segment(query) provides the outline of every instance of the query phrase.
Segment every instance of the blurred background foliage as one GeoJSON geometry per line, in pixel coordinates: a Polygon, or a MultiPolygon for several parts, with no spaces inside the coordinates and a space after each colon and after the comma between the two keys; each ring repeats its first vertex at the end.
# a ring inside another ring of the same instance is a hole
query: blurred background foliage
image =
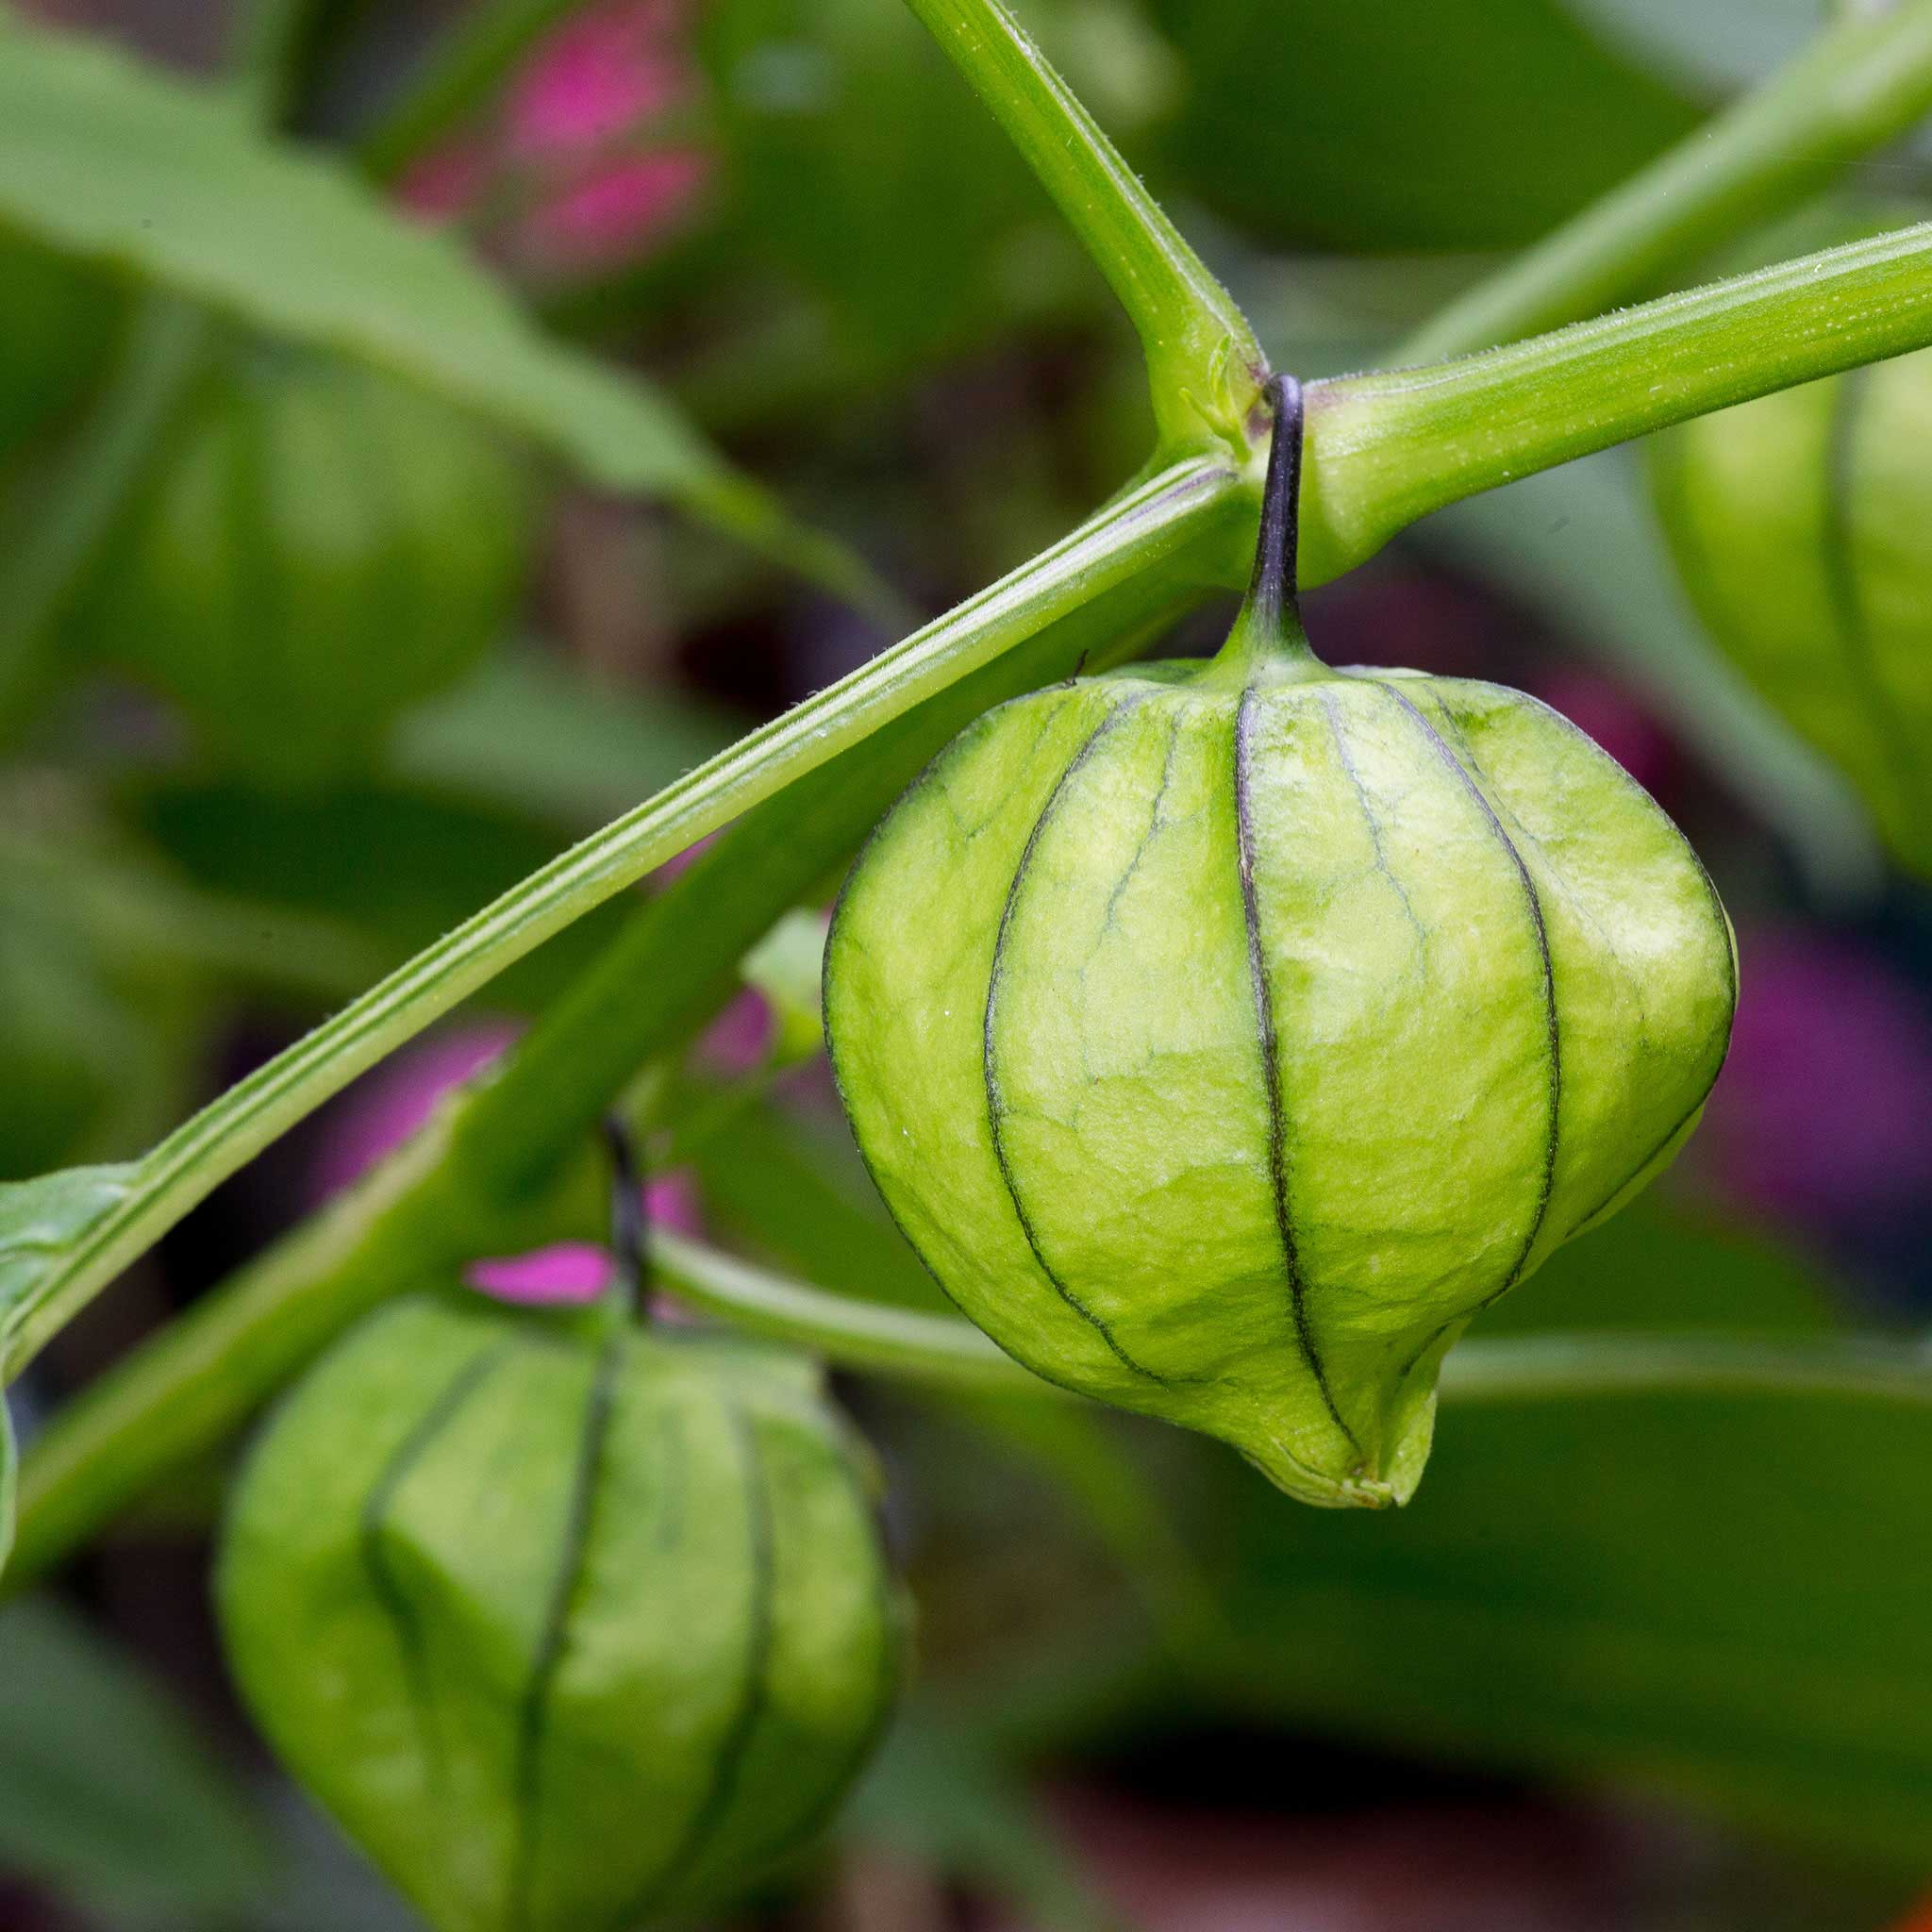
{"type": "MultiPolygon", "coordinates": [[[[921,1688],[830,1852],[746,1909],[745,1924],[835,1927],[1881,1926],[1932,1873],[1932,1409],[1818,1395],[1607,1396],[1446,1407],[1428,1484],[1401,1521],[1335,1520],[1290,1507],[1222,1453],[1116,1418],[863,1388],[848,1391],[893,1473],[894,1527],[924,1608],[921,1688]]],[[[290,401],[285,351],[204,330],[153,395],[129,388],[158,299],[19,233],[0,246],[0,1173],[126,1154],[558,848],[888,641],[879,625],[694,524],[571,484],[539,453],[341,367],[290,401]],[[62,478],[105,446],[125,458],[111,518],[62,550],[62,478]]],[[[450,229],[552,334],[657,379],[743,469],[854,545],[917,609],[940,609],[1049,542],[1135,468],[1150,426],[1133,340],[1018,160],[896,0],[589,0],[460,114],[416,90],[442,46],[530,7],[327,0],[308,12],[286,105],[290,130],[355,156],[407,218],[450,229]]],[[[1578,720],[1685,824],[1738,918],[1745,974],[1737,1045],[1702,1135],[1654,1197],[1561,1256],[1488,1327],[1809,1332],[1924,1323],[1932,1272],[1932,899],[1887,866],[1845,785],[1793,740],[1708,647],[1671,574],[1629,452],[1614,452],[1448,511],[1310,602],[1324,655],[1519,682],[1578,720]]],[[[1024,18],[1245,304],[1277,361],[1308,375],[1369,364],[1491,261],[1579,209],[1804,42],[1811,0],[1025,0],[1024,18]]],[[[408,1923],[264,1763],[224,1690],[203,1598],[221,1471],[208,1468],[0,1621],[0,1923],[18,1927],[376,1927],[408,1923]]],[[[658,1212],[850,1293],[929,1306],[935,1294],[871,1195],[816,1059],[780,1071],[769,1000],[751,991],[691,1058],[658,1212]]],[[[380,1073],[228,1186],[36,1365],[25,1424],[307,1210],[564,985],[622,915],[612,907],[491,986],[489,1010],[380,1073]]],[[[195,75],[218,67],[230,24],[215,0],[37,0],[25,12],[195,75]]],[[[1911,147],[1868,163],[1864,185],[1895,201],[1922,186],[1911,147]]],[[[1176,647],[1205,649],[1224,613],[1203,611],[1176,647]]]]}

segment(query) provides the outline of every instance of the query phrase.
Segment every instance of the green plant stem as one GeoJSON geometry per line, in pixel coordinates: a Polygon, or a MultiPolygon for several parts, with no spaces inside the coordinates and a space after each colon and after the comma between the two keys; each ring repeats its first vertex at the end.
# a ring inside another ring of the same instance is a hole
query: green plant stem
{"type": "MultiPolygon", "coordinates": [[[[1465,1343],[1444,1364],[1442,1398],[1456,1407],[1597,1398],[1730,1394],[1845,1398],[1932,1407],[1932,1352],[1924,1344],[1852,1339],[1790,1341],[1607,1333],[1537,1336],[1465,1343]]],[[[1033,1376],[964,1321],[854,1300],[800,1282],[661,1231],[651,1243],[657,1274],[681,1300],[746,1332],[811,1350],[840,1367],[953,1391],[1064,1402],[1075,1399],[1033,1376]]],[[[125,1501],[154,1478],[156,1430],[165,1441],[164,1467],[177,1466],[208,1445],[207,1408],[225,1409],[237,1356],[224,1339],[197,1337],[193,1374],[173,1374],[165,1406],[140,1385],[124,1385],[117,1406],[85,1433],[52,1434],[29,1453],[21,1476],[19,1538],[3,1589],[15,1592],[44,1574],[111,1515],[102,1498],[125,1501]]],[[[430,1273],[430,1253],[410,1240],[411,1218],[391,1210],[366,1227],[329,1278],[351,1281],[364,1309],[430,1273]]],[[[279,1306],[275,1322],[255,1331],[267,1356],[239,1364],[258,1383],[284,1377],[335,1330],[342,1294],[339,1286],[330,1295],[279,1306]],[[308,1326],[321,1316],[325,1335],[308,1326]]],[[[307,1242],[339,1241],[339,1224],[325,1215],[304,1233],[307,1242]]],[[[276,1272],[265,1269],[247,1285],[250,1293],[274,1297],[276,1272]]],[[[308,1269],[311,1257],[291,1250],[282,1266],[308,1269]]]]}
{"type": "Polygon", "coordinates": [[[1372,556],[1398,530],[1443,506],[1694,415],[1932,343],[1932,223],[1920,225],[1716,283],[1494,350],[1419,370],[1399,370],[1310,385],[1307,391],[1308,475],[1303,500],[1303,580],[1324,581],[1372,556]]]}
{"type": "Polygon", "coordinates": [[[653,1241],[654,1267],[667,1288],[690,1307],[713,1314],[746,1332],[805,1348],[841,1367],[875,1372],[917,1382],[1072,1399],[1024,1370],[977,1329],[959,1318],[903,1308],[833,1293],[747,1262],[698,1242],[662,1232],[653,1241]]]}
{"type": "MultiPolygon", "coordinates": [[[[1932,1405],[1932,1344],[1854,1338],[1783,1340],[1659,1334],[1577,1333],[1464,1342],[1446,1359],[1440,1383],[1444,1400],[1459,1406],[1630,1394],[1742,1393],[1832,1395],[1932,1405]]],[[[664,1254],[662,1273],[682,1300],[749,1330],[806,1346],[841,1366],[921,1381],[1071,1400],[1009,1359],[974,1327],[958,1318],[880,1307],[788,1279],[694,1243],[677,1241],[664,1254]]]]}
{"type": "Polygon", "coordinates": [[[1642,1394],[1692,1395],[1753,1394],[1823,1396],[1902,1403],[1916,1407],[1932,1404],[1932,1347],[1923,1342],[1855,1337],[1783,1340],[1719,1336],[1596,1333],[1553,1334],[1465,1343],[1445,1361],[1441,1381],[1443,1398],[1459,1406],[1642,1394]]]}
{"type": "Polygon", "coordinates": [[[513,1197],[544,1185],[638,1069],[691,1041],[737,986],[736,963],[768,930],[777,911],[824,891],[833,874],[928,758],[982,710],[1061,675],[1078,662],[1099,672],[1135,653],[1198,595],[1202,559],[1180,555],[1166,576],[1154,568],[1115,596],[1102,596],[932,698],[750,813],[634,916],[602,956],[541,1018],[457,1126],[451,1157],[487,1198],[513,1197]]]}
{"type": "MultiPolygon", "coordinates": [[[[1187,543],[1214,523],[1237,485],[1226,468],[1197,462],[1165,473],[1102,513],[1017,580],[1009,579],[706,766],[541,873],[223,1098],[148,1158],[136,1194],[69,1256],[60,1278],[22,1324],[13,1362],[16,1369],[79,1303],[207,1189],[210,1176],[231,1172],[294,1119],[514,958],[691,842],[872,734],[914,705],[1187,543]]],[[[611,1066],[609,1041],[568,1030],[571,1049],[611,1066]]],[[[524,1139],[526,1124],[512,1109],[504,1139],[524,1139]]]]}
{"type": "Polygon", "coordinates": [[[1398,348],[1392,361],[1420,364],[1475,351],[1557,327],[1651,291],[1672,272],[1831,184],[1852,162],[1907,133],[1932,107],[1932,0],[1907,0],[1893,8],[1851,10],[1782,70],[1616,191],[1443,309],[1398,348]]]}
{"type": "Polygon", "coordinates": [[[393,182],[410,163],[461,124],[473,109],[495,92],[536,42],[578,7],[581,0],[492,0],[466,16],[443,37],[424,68],[357,147],[363,170],[379,182],[393,182]]]}
{"type": "MultiPolygon", "coordinates": [[[[1052,624],[1221,537],[1214,558],[1199,558],[1199,581],[1237,584],[1246,573],[1241,542],[1225,540],[1236,510],[1252,517],[1256,470],[1199,457],[1156,473],[1020,571],[706,764],[535,874],[193,1118],[139,1165],[133,1187],[49,1265],[18,1318],[11,1370],[215,1185],[348,1081],[568,924],[703,836],[768,800],[907,711],[1052,624]]],[[[1920,225],[1431,370],[1345,379],[1310,388],[1301,559],[1304,583],[1322,582],[1362,560],[1403,525],[1444,504],[1699,411],[1932,341],[1932,225],[1920,225]]]]}
{"type": "Polygon", "coordinates": [[[1139,333],[1146,359],[1162,450],[1176,453],[1200,445],[1204,436],[1244,451],[1267,364],[1245,316],[1162,210],[1075,96],[999,0],[907,0],[994,115],[1108,281],[1139,333]]]}
{"type": "Polygon", "coordinates": [[[1227,466],[1201,458],[1165,470],[1115,502],[1034,562],[711,760],[525,881],[197,1115],[141,1162],[134,1187],[59,1257],[16,1322],[8,1366],[14,1374],[67,1318],[225,1177],[351,1079],[564,926],[708,833],[769,799],[932,695],[1086,604],[1185,552],[1220,526],[1242,482],[1227,466]]]}

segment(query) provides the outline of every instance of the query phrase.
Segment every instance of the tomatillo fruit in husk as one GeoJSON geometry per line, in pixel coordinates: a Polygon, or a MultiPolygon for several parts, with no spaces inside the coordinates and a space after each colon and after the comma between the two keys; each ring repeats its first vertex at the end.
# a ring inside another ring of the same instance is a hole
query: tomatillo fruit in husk
{"type": "Polygon", "coordinates": [[[435,396],[344,360],[276,344],[234,347],[197,388],[153,475],[124,519],[78,619],[87,642],[99,656],[148,679],[178,703],[220,764],[268,789],[315,787],[355,776],[379,761],[390,728],[404,710],[461,678],[509,628],[525,582],[532,525],[532,482],[525,465],[494,434],[435,396]]]}
{"type": "Polygon", "coordinates": [[[293,1391],[253,1456],[235,1494],[218,1575],[227,1652],[246,1698],[281,1758],[441,1932],[615,1932],[732,1895],[825,1820],[864,1761],[897,1690],[904,1618],[878,1537],[868,1463],[806,1362],[758,1345],[611,1325],[605,1315],[533,1318],[426,1295],[393,1306],[355,1330],[293,1391]]]}
{"type": "Polygon", "coordinates": [[[1292,603],[1299,392],[1283,381],[1255,585],[1224,649],[1213,661],[1155,664],[1053,688],[999,707],[968,728],[913,783],[861,853],[837,908],[827,945],[824,1004],[832,1059],[857,1139],[887,1204],[942,1287],[1011,1356],[1054,1383],[1225,1439],[1288,1492],[1314,1504],[1382,1506],[1409,1498],[1428,1453],[1439,1363],[1471,1319],[1665,1167],[1691,1130],[1724,1057],[1736,996],[1732,934],[1709,878],[1669,818],[1616,763],[1560,716],[1521,693],[1473,681],[1324,665],[1309,651],[1292,603]]]}
{"type": "Polygon", "coordinates": [[[1688,592],[1713,639],[1770,704],[1851,779],[1894,855],[1922,874],[1932,874],[1932,352],[1920,352],[1778,392],[1686,423],[1652,440],[1652,475],[1661,521],[1688,592]]]}

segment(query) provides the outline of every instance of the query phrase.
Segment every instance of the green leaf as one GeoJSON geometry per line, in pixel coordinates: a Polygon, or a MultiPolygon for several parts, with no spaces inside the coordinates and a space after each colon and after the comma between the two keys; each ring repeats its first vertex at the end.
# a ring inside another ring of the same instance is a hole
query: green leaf
{"type": "Polygon", "coordinates": [[[104,1912],[164,1914],[171,1922],[206,1924],[258,1904],[267,1890],[275,1859],[260,1822],[185,1715],[151,1679],[76,1620],[45,1601],[34,1599],[0,1612],[0,1864],[104,1912]]]}
{"type": "MultiPolygon", "coordinates": [[[[4,1385],[13,1335],[43,1274],[73,1242],[126,1199],[135,1172],[131,1166],[99,1166],[61,1171],[28,1181],[0,1184],[0,1385],[4,1385]]],[[[0,1571],[4,1569],[14,1541],[18,1458],[16,1436],[4,1399],[0,1399],[0,1571]]],[[[6,1673],[0,1671],[0,1694],[6,1690],[6,1673]]]]}
{"type": "Polygon", "coordinates": [[[737,728],[724,714],[659,688],[643,696],[615,686],[606,688],[541,651],[527,649],[496,656],[478,676],[405,718],[397,735],[391,761],[408,780],[488,799],[572,826],[602,823],[727,745],[737,728]]]}
{"type": "Polygon", "coordinates": [[[1694,125],[1697,111],[1685,97],[1577,21],[1559,0],[1442,0],[1403,10],[1399,29],[1387,10],[1352,0],[1311,0],[1286,10],[1272,0],[1158,0],[1155,14],[1184,58],[1192,80],[1187,111],[1170,132],[1166,156],[1187,189],[1272,240],[1365,249],[1495,247],[1527,242],[1615,185],[1694,125]]]}
{"type": "Polygon", "coordinates": [[[1922,1610],[1932,1578],[1923,1528],[1932,1503],[1932,1421],[1923,1408],[1818,1395],[1576,1395],[1444,1417],[1428,1481],[1414,1506],[1366,1541],[1242,1484],[1242,1584],[1227,1607],[1247,1637],[1252,1690],[1282,1716],[1514,1768],[1643,1782],[1700,1797],[1739,1817],[1847,1847],[1921,1860],[1932,1828],[1932,1643],[1922,1610]]]}
{"type": "MultiPolygon", "coordinates": [[[[1932,1829],[1932,1627],[1921,1612],[1932,1576],[1924,1526],[1932,1507],[1932,1417],[1922,1390],[1894,1401],[1821,1392],[1588,1391],[1482,1405],[1445,1400],[1428,1475],[1412,1505],[1363,1537],[1316,1512],[1286,1508],[1257,1481],[1223,1470],[1235,1518],[1236,1583],[1227,1600],[1258,1706],[1286,1721],[1518,1771],[1665,1788],[1744,1821],[1855,1852],[1921,1861],[1932,1829]]],[[[1481,1324],[1481,1338],[1544,1325],[1813,1336],[1830,1328],[1829,1301],[1814,1275],[1763,1241],[1645,1208],[1577,1241],[1481,1324]]]]}
{"type": "Polygon", "coordinates": [[[233,104],[85,40],[8,26],[0,73],[0,218],[67,251],[108,262],[275,335],[346,353],[440,392],[549,450],[604,490],[663,496],[848,594],[870,600],[874,590],[861,565],[825,540],[791,523],[756,485],[737,473],[652,385],[546,339],[450,238],[406,220],[341,165],[316,153],[257,137],[233,104]]]}
{"type": "Polygon", "coordinates": [[[1668,1204],[1668,1184],[1560,1250],[1532,1278],[1485,1314],[1471,1335],[1476,1341],[1549,1332],[1804,1337],[1828,1334],[1838,1325],[1834,1295],[1816,1270],[1773,1241],[1713,1220],[1694,1217],[1668,1204]]]}
{"type": "MultiPolygon", "coordinates": [[[[530,817],[520,799],[501,805],[459,791],[375,782],[321,794],[261,795],[231,783],[212,782],[158,787],[129,801],[144,829],[188,876],[215,894],[258,908],[266,920],[295,929],[319,919],[365,936],[380,973],[433,941],[475,908],[541,866],[576,824],[530,817]]],[[[523,1010],[546,1004],[622,923],[623,908],[607,906],[504,974],[490,995],[493,1008],[523,1010]]]]}
{"type": "Polygon", "coordinates": [[[0,1185],[0,1373],[4,1370],[19,1317],[46,1268],[90,1228],[123,1204],[132,1191],[138,1170],[133,1164],[74,1168],[25,1181],[0,1185]]]}

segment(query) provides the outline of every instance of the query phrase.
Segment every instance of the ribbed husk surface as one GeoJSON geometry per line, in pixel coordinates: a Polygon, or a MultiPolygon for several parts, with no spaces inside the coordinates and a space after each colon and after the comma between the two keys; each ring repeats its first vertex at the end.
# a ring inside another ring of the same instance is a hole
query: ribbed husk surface
{"type": "Polygon", "coordinates": [[[1226,1439],[1289,1492],[1315,1504],[1376,1506],[1407,1500],[1428,1454],[1438,1364],[1469,1320],[1665,1166],[1692,1128],[1725,1054],[1737,984],[1730,927],[1706,873],[1666,815],[1609,758],[1547,707],[1491,685],[1379,671],[1329,672],[1306,656],[1236,683],[1223,665],[1163,664],[1038,693],[992,711],[962,734],[905,794],[855,865],[827,942],[826,1017],[835,1067],[856,1136],[887,1203],[940,1283],[1015,1357],[1056,1383],[1226,1439]]]}
{"type": "Polygon", "coordinates": [[[508,628],[525,580],[534,501],[526,467],[492,434],[436,398],[371,371],[301,350],[235,346],[199,386],[107,552],[113,565],[91,587],[76,624],[92,649],[150,680],[180,703],[220,761],[268,787],[301,787],[333,780],[375,761],[387,728],[401,710],[458,680],[508,628]]]}
{"type": "Polygon", "coordinates": [[[870,1472],[859,1445],[821,1398],[815,1371],[797,1358],[734,1342],[526,1318],[428,1296],[396,1305],[356,1331],[297,1386],[253,1455],[236,1493],[219,1572],[221,1619],[237,1681],[280,1757],[441,1932],[621,1932],[730,1895],[827,1820],[875,1740],[898,1686],[905,1614],[879,1543],[870,1472]]]}
{"type": "Polygon", "coordinates": [[[1932,352],[1923,352],[1758,399],[1691,422],[1653,440],[1653,476],[1661,518],[1687,589],[1716,642],[1780,714],[1853,781],[1895,856],[1923,874],[1932,874],[1932,352]]]}

